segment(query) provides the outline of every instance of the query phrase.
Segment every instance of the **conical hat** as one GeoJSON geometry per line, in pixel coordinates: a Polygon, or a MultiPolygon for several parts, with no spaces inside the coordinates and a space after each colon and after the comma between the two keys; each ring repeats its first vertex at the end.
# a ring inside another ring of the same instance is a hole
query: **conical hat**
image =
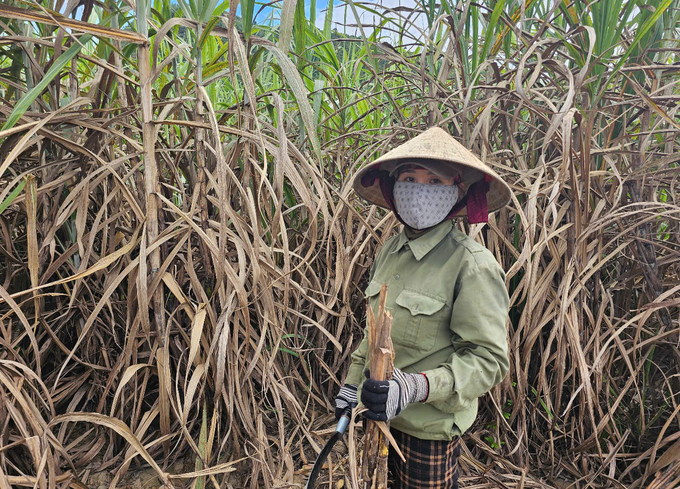
{"type": "MultiPolygon", "coordinates": [[[[414,138],[393,149],[360,169],[355,176],[353,183],[354,190],[367,201],[382,207],[389,209],[382,193],[378,178],[368,187],[362,186],[362,177],[372,170],[383,170],[389,173],[397,166],[405,161],[414,162],[428,160],[439,165],[443,164],[449,166],[459,174],[466,191],[473,183],[486,178],[490,185],[487,195],[488,212],[493,212],[505,206],[511,200],[511,189],[494,170],[485,164],[475,155],[443,129],[436,127],[432,127],[414,138]]],[[[466,207],[455,216],[467,216],[466,207]]]]}

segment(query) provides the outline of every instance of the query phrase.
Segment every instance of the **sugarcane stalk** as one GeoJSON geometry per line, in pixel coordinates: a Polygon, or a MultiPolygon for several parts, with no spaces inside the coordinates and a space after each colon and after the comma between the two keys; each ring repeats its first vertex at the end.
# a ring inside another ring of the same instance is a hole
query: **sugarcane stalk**
{"type": "MultiPolygon", "coordinates": [[[[159,174],[155,154],[155,131],[153,117],[152,92],[152,80],[150,64],[150,43],[148,36],[147,14],[149,6],[148,1],[138,0],[136,6],[138,32],[148,40],[138,46],[138,65],[140,81],[140,97],[142,120],[142,126],[144,173],[144,179],[146,199],[146,219],[145,223],[147,240],[147,249],[151,248],[159,234],[159,203],[160,185],[159,174]]],[[[160,285],[153,293],[151,302],[157,338],[160,345],[158,358],[169,356],[166,351],[163,290],[160,285]]],[[[168,393],[169,389],[163,378],[159,373],[159,384],[160,427],[162,436],[168,435],[171,431],[170,420],[170,405],[168,393]]],[[[156,247],[149,254],[149,269],[151,282],[161,267],[160,247],[156,247]]],[[[166,440],[163,444],[165,456],[168,456],[170,445],[166,440]]],[[[146,314],[145,310],[140,314],[146,314]]]]}
{"type": "MultiPolygon", "coordinates": [[[[208,221],[209,218],[207,192],[207,178],[205,138],[205,130],[199,125],[205,123],[204,112],[204,94],[200,87],[203,85],[202,68],[202,48],[200,44],[200,40],[203,32],[203,24],[199,21],[197,25],[195,52],[196,61],[195,78],[196,110],[194,116],[194,120],[199,123],[195,130],[196,152],[197,165],[198,169],[199,193],[199,213],[201,226],[204,231],[208,231],[209,226],[208,221]]],[[[203,263],[205,276],[211,281],[212,275],[212,269],[209,248],[203,239],[199,239],[199,248],[201,252],[201,258],[203,263]]]]}
{"type": "MultiPolygon", "coordinates": [[[[387,293],[387,285],[383,284],[379,298],[377,321],[370,306],[367,309],[370,376],[376,380],[388,380],[392,379],[393,369],[394,351],[391,339],[392,318],[389,312],[385,310],[385,305],[387,293]]],[[[368,420],[364,437],[364,452],[362,462],[362,476],[365,489],[387,489],[387,473],[389,449],[389,440],[381,428],[379,422],[368,420]]]]}

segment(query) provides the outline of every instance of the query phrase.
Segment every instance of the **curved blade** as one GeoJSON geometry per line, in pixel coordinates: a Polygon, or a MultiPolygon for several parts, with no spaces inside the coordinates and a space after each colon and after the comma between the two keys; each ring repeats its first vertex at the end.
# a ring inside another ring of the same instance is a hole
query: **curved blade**
{"type": "Polygon", "coordinates": [[[307,482],[304,489],[314,489],[316,480],[327,457],[337,440],[343,435],[349,424],[349,415],[343,415],[339,421],[335,432],[327,442],[317,457],[307,482]]]}
{"type": "Polygon", "coordinates": [[[342,435],[342,433],[336,431],[327,442],[318,456],[313,467],[306,485],[305,484],[305,489],[314,489],[316,480],[319,474],[328,455],[337,441],[342,435]]]}

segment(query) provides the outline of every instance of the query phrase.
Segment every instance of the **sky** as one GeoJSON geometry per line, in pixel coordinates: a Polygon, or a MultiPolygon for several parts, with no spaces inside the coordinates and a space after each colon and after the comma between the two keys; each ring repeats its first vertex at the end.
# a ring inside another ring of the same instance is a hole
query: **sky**
{"type": "MultiPolygon", "coordinates": [[[[358,35],[359,31],[358,27],[353,28],[349,27],[345,27],[341,24],[357,24],[351,8],[345,2],[339,1],[334,1],[333,24],[332,28],[351,35],[358,35]]],[[[384,7],[392,8],[399,7],[416,7],[416,0],[376,0],[361,2],[365,4],[378,4],[384,7]]],[[[357,8],[364,31],[365,35],[370,35],[373,30],[370,26],[375,25],[380,19],[376,18],[375,14],[368,12],[361,8],[357,8]]],[[[425,29],[427,24],[424,14],[410,18],[414,25],[406,29],[417,38],[421,35],[416,26],[421,29],[425,29]]],[[[316,0],[325,3],[322,8],[317,5],[317,12],[316,25],[321,28],[324,24],[328,2],[327,0],[316,0]]],[[[382,35],[384,36],[382,40],[394,41],[396,34],[391,34],[389,30],[383,30],[382,35]]],[[[396,22],[404,22],[396,13],[392,15],[396,22]]],[[[406,17],[408,13],[402,12],[400,15],[406,17]]],[[[379,7],[377,11],[383,11],[379,7]]],[[[394,25],[391,27],[395,28],[398,26],[394,25]]]]}
{"type": "MultiPolygon", "coordinates": [[[[344,27],[345,19],[347,24],[355,25],[357,23],[354,17],[351,7],[341,0],[333,0],[333,23],[332,28],[350,35],[358,35],[359,31],[357,27],[344,27]]],[[[366,4],[374,4],[392,8],[400,6],[405,7],[414,7],[416,4],[416,0],[357,0],[357,3],[366,4]]],[[[328,0],[316,0],[316,24],[318,28],[323,28],[327,12],[328,4],[328,0]]],[[[357,7],[364,30],[367,36],[373,31],[369,26],[374,24],[376,20],[373,14],[359,7],[357,7]]],[[[262,22],[271,14],[271,8],[267,8],[262,11],[256,20],[262,22]]],[[[305,0],[307,14],[307,18],[310,18],[310,0],[305,0]]],[[[415,19],[415,23],[422,28],[425,24],[425,19],[415,19]]]]}
{"type": "MultiPolygon", "coordinates": [[[[355,0],[365,34],[370,35],[373,30],[370,26],[374,25],[377,20],[373,14],[364,10],[361,5],[368,6],[372,4],[390,8],[399,7],[416,7],[416,0],[355,0]]],[[[333,20],[332,29],[357,37],[360,33],[358,27],[347,27],[342,24],[353,25],[357,24],[350,6],[342,0],[333,0],[333,20]]],[[[270,0],[256,0],[255,12],[257,16],[254,23],[267,24],[273,12],[275,19],[273,23],[277,23],[278,9],[267,7],[260,9],[262,5],[270,3],[270,0]]],[[[316,26],[322,29],[326,18],[329,0],[316,0],[316,26]]],[[[423,30],[426,23],[423,15],[418,18],[413,19],[413,23],[423,30]]],[[[305,0],[307,18],[310,19],[310,10],[311,4],[310,0],[305,0]]],[[[394,41],[391,37],[389,31],[383,31],[383,40],[394,41]]],[[[416,37],[421,34],[413,27],[408,30],[416,37]]],[[[237,8],[237,14],[241,15],[241,4],[237,8]]],[[[395,13],[395,20],[399,18],[395,13]]],[[[283,0],[278,0],[280,5],[283,0]]],[[[67,6],[65,1],[63,7],[67,6]]]]}

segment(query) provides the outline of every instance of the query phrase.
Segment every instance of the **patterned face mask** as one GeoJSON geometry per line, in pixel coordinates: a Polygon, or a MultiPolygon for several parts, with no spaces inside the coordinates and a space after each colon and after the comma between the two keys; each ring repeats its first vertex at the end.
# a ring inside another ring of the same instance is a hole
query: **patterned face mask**
{"type": "Polygon", "coordinates": [[[455,185],[441,185],[423,184],[415,182],[399,181],[394,184],[393,193],[397,212],[404,222],[413,229],[425,229],[440,223],[444,220],[458,200],[459,188],[455,185]]]}

